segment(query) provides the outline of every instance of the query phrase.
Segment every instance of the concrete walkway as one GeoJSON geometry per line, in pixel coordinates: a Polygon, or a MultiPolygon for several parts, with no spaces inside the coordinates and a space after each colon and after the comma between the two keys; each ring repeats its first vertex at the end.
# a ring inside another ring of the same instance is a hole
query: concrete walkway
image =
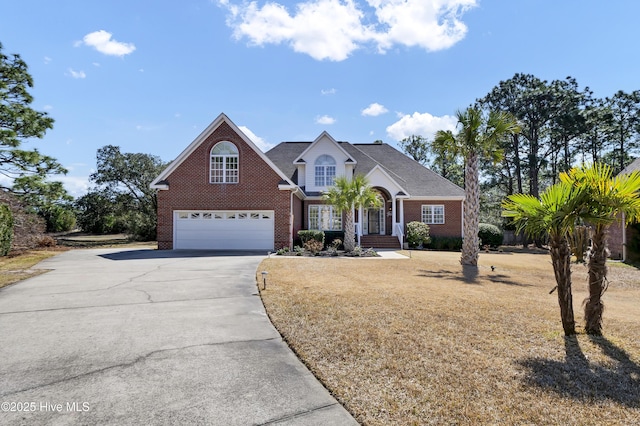
{"type": "Polygon", "coordinates": [[[37,265],[52,271],[0,290],[0,424],[189,424],[244,425],[282,424],[293,425],[349,425],[357,423],[298,360],[283,342],[269,321],[256,291],[255,270],[265,255],[227,254],[206,252],[101,249],[68,251],[37,265]]]}

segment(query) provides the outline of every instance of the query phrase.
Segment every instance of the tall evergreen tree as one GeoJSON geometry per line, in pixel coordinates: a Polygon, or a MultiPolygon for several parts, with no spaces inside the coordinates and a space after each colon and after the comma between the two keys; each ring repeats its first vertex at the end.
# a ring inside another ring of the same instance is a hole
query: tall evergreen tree
{"type": "MultiPolygon", "coordinates": [[[[32,176],[44,178],[51,174],[67,173],[65,169],[52,157],[42,154],[36,149],[23,149],[22,145],[25,140],[33,138],[42,138],[48,129],[53,128],[53,120],[47,113],[34,110],[30,105],[34,101],[29,91],[33,86],[33,79],[28,70],[27,65],[18,54],[8,55],[3,52],[3,47],[0,42],[0,173],[10,179],[32,176]]],[[[13,189],[0,186],[1,189],[11,190],[13,189]]]]}

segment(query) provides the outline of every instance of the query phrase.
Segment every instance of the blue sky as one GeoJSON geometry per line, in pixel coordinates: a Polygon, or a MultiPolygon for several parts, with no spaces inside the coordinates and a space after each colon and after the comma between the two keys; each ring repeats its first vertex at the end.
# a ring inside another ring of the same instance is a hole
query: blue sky
{"type": "Polygon", "coordinates": [[[44,138],[26,144],[58,159],[70,172],[61,179],[72,195],[79,196],[89,188],[88,177],[95,167],[96,149],[109,144],[120,146],[122,151],[155,154],[167,162],[175,157],[212,121],[223,111],[264,150],[282,141],[314,140],[324,129],[337,139],[361,144],[379,139],[393,145],[410,134],[432,135],[436,130],[453,126],[452,115],[518,72],[529,73],[546,80],[575,77],[581,87],[589,86],[599,97],[611,96],[618,90],[639,90],[640,1],[623,0],[299,0],[221,0],[141,1],[23,0],[3,3],[0,15],[0,39],[5,54],[18,52],[27,63],[35,82],[33,108],[47,111],[56,121],[44,138]]]}

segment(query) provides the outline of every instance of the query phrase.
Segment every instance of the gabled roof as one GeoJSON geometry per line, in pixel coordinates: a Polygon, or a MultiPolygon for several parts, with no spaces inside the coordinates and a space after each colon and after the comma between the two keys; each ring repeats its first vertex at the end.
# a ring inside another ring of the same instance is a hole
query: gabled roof
{"type": "Polygon", "coordinates": [[[150,185],[151,188],[158,189],[169,189],[166,180],[169,175],[203,143],[221,124],[225,123],[229,125],[235,133],[265,161],[281,178],[287,185],[293,185],[293,182],[273,163],[271,159],[267,156],[222,112],[199,136],[195,138],[193,142],[183,151],[181,152],[175,160],[156,177],[150,185]]]}
{"type": "MultiPolygon", "coordinates": [[[[336,142],[356,163],[355,172],[366,176],[378,167],[382,170],[401,187],[406,194],[412,198],[421,198],[464,199],[464,193],[463,189],[429,169],[387,144],[351,144],[347,142],[336,142]]],[[[297,166],[294,162],[300,158],[309,148],[313,142],[284,142],[269,150],[266,154],[294,183],[298,183],[297,166]]]]}
{"type": "Polygon", "coordinates": [[[304,158],[308,151],[312,149],[312,147],[325,137],[338,147],[338,148],[343,154],[349,158],[345,162],[352,163],[356,163],[349,155],[341,146],[341,144],[336,141],[327,131],[323,131],[303,152],[299,154],[297,158],[293,162],[297,164],[300,163],[305,163],[306,161],[304,158]]]}
{"type": "MultiPolygon", "coordinates": [[[[464,190],[391,146],[384,143],[382,144],[354,144],[353,147],[359,150],[378,164],[407,191],[409,196],[413,198],[447,197],[464,198],[464,190]]],[[[358,172],[358,166],[355,171],[358,172]]]]}
{"type": "Polygon", "coordinates": [[[624,169],[619,173],[621,174],[625,174],[630,173],[634,171],[640,171],[640,158],[637,158],[630,164],[624,169]]]}

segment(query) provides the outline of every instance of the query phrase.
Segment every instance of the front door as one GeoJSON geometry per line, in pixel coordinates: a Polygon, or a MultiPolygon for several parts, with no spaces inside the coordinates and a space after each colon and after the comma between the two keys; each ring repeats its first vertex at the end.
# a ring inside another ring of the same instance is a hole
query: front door
{"type": "Polygon", "coordinates": [[[383,207],[378,209],[366,209],[367,227],[366,233],[370,235],[375,234],[384,234],[385,231],[384,226],[384,211],[383,207]]]}

